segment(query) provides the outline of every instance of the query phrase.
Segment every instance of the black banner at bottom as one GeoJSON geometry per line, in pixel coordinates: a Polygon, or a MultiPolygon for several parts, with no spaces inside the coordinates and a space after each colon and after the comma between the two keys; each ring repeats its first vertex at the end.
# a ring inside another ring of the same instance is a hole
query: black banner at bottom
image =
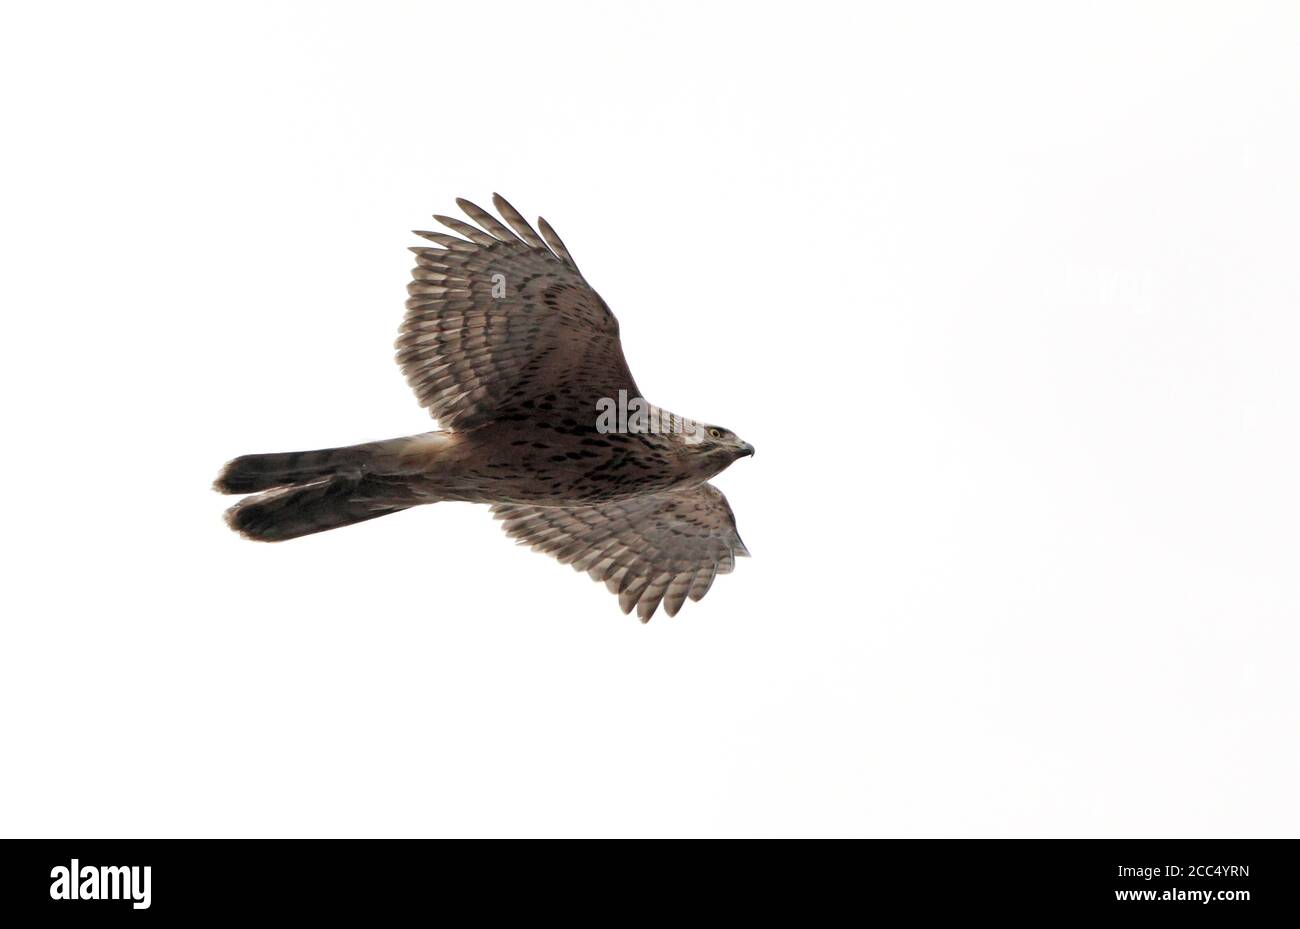
{"type": "Polygon", "coordinates": [[[135,922],[200,917],[286,916],[375,921],[409,916],[463,918],[697,918],[787,914],[813,918],[833,910],[865,915],[883,912],[971,914],[1167,914],[1180,919],[1196,911],[1232,921],[1254,915],[1276,917],[1298,912],[1294,841],[1268,840],[881,840],[813,842],[672,841],[570,842],[553,849],[541,841],[353,840],[71,840],[0,841],[0,919],[17,915],[45,921],[135,922]]]}

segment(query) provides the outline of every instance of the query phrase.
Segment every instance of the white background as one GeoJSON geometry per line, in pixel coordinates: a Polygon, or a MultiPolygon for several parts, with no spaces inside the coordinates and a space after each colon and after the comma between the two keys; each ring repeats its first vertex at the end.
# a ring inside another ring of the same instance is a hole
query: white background
{"type": "Polygon", "coordinates": [[[4,106],[3,181],[4,602],[0,631],[0,834],[28,836],[513,835],[1294,836],[1300,826],[1299,614],[1300,16],[1290,4],[590,5],[586,4],[10,4],[0,30],[4,106]],[[350,443],[431,429],[391,359],[417,228],[462,195],[486,204],[493,189],[553,223],[617,315],[636,379],[657,404],[733,428],[759,450],[720,477],[752,553],[700,603],[641,627],[600,585],[510,543],[482,507],[447,503],[278,546],[249,544],[227,531],[209,481],[232,455],[350,443]]]}

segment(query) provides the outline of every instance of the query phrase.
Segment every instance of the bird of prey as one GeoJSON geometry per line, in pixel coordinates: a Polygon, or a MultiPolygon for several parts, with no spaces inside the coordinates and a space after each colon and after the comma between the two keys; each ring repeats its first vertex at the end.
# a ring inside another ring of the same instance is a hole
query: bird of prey
{"type": "Polygon", "coordinates": [[[626,614],[634,608],[645,623],[661,604],[674,616],[687,598],[698,601],[745,550],[725,496],[707,480],[755,449],[728,430],[671,414],[646,402],[634,382],[621,347],[618,322],[603,299],[588,284],[562,241],[545,219],[538,219],[539,234],[502,196],[492,198],[504,222],[466,199],[456,202],[476,225],[445,216],[433,217],[456,234],[416,232],[437,247],[413,247],[416,258],[396,358],[416,396],[443,428],[422,434],[331,449],[241,456],[227,463],[213,485],[224,494],[251,494],[225,513],[229,526],[248,539],[279,542],[440,501],[488,503],[510,536],[606,583],[626,614]]]}

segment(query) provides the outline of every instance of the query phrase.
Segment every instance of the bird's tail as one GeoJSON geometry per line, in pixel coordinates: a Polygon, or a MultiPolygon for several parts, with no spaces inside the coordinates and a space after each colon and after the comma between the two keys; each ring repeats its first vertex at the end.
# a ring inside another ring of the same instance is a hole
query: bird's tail
{"type": "Polygon", "coordinates": [[[229,526],[246,538],[261,541],[282,541],[357,523],[404,510],[413,504],[396,502],[391,492],[378,495],[368,481],[358,481],[348,478],[333,478],[314,484],[276,489],[247,498],[226,511],[226,519],[229,526]]]}
{"type": "Polygon", "coordinates": [[[241,501],[225,513],[229,526],[248,538],[266,541],[286,540],[371,519],[438,498],[412,491],[410,476],[428,472],[445,452],[456,445],[451,433],[434,433],[351,446],[310,451],[239,456],[225,465],[214,483],[214,489],[226,494],[258,494],[241,501]]]}
{"type": "Polygon", "coordinates": [[[368,467],[382,446],[389,443],[370,443],[361,445],[308,451],[246,455],[234,459],[225,465],[214,483],[214,488],[223,493],[232,494],[245,494],[279,487],[309,483],[344,474],[353,474],[359,477],[368,467]]]}

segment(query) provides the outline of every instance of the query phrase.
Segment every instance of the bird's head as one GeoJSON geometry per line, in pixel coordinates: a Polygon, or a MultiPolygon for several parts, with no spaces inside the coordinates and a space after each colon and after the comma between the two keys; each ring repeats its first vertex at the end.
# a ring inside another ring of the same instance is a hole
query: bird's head
{"type": "Polygon", "coordinates": [[[686,437],[686,445],[690,457],[705,477],[710,477],[720,472],[739,458],[754,455],[754,446],[742,440],[733,432],[721,426],[698,423],[693,423],[686,437]]]}

